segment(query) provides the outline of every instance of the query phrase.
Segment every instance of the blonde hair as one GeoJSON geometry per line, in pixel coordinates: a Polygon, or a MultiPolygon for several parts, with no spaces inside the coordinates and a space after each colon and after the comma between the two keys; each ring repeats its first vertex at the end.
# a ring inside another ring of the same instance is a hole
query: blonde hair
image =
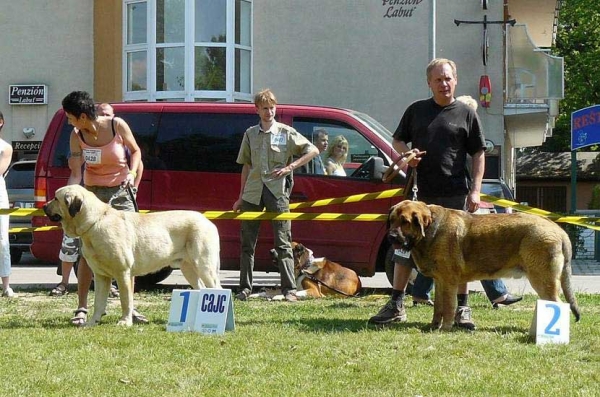
{"type": "Polygon", "coordinates": [[[340,144],[344,145],[346,147],[346,151],[341,160],[340,164],[344,164],[346,162],[349,149],[349,144],[346,138],[342,135],[337,135],[339,136],[334,137],[332,141],[330,143],[327,150],[326,157],[327,158],[332,158],[333,153],[336,146],[340,144]]]}
{"type": "Polygon", "coordinates": [[[455,63],[451,60],[444,58],[434,58],[428,65],[426,71],[427,81],[430,81],[431,74],[432,70],[438,66],[447,64],[451,67],[453,75],[454,78],[457,79],[457,68],[455,63]]]}
{"type": "Polygon", "coordinates": [[[255,95],[254,98],[254,104],[258,107],[264,104],[268,105],[269,106],[273,106],[277,104],[277,101],[275,96],[271,90],[267,88],[267,89],[262,90],[255,95]]]}
{"type": "Polygon", "coordinates": [[[468,106],[469,106],[475,110],[477,110],[478,106],[478,102],[472,97],[469,95],[464,95],[456,98],[456,100],[462,102],[468,106]]]}

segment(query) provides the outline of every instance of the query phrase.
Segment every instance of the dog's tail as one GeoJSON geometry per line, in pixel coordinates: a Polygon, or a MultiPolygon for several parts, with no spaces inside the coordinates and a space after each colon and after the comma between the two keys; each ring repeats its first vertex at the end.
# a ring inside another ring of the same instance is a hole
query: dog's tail
{"type": "Polygon", "coordinates": [[[570,308],[575,317],[576,322],[580,320],[581,314],[575,295],[573,291],[571,282],[572,268],[571,262],[572,254],[572,247],[569,237],[565,234],[562,243],[562,249],[564,257],[564,264],[561,276],[561,285],[565,298],[570,305],[570,308]]]}

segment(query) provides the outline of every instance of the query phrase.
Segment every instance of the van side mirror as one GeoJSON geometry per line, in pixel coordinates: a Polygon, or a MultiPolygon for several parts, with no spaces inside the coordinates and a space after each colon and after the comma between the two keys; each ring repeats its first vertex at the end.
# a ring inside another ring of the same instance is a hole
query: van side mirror
{"type": "Polygon", "coordinates": [[[384,166],[383,159],[376,156],[372,156],[367,160],[358,168],[351,174],[351,177],[373,180],[381,181],[385,170],[387,167],[384,166]]]}
{"type": "Polygon", "coordinates": [[[372,157],[373,161],[373,171],[371,177],[371,179],[375,179],[381,181],[384,173],[387,168],[384,164],[383,159],[379,157],[372,157]]]}

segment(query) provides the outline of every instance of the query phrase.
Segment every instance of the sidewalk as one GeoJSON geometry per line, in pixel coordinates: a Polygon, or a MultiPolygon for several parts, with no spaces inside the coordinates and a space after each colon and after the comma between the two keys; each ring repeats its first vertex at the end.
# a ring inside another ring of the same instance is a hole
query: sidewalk
{"type": "MultiPolygon", "coordinates": [[[[51,289],[60,281],[60,277],[56,273],[56,266],[42,264],[27,253],[19,265],[13,265],[10,281],[13,288],[18,289],[51,289]]],[[[587,263],[582,266],[578,261],[573,266],[572,284],[575,292],[584,293],[600,293],[600,264],[593,264],[587,263]]],[[[392,288],[384,273],[378,273],[372,277],[361,277],[363,287],[369,289],[379,289],[386,292],[392,288]]],[[[503,279],[510,292],[518,295],[535,293],[531,286],[526,278],[520,279],[503,279]]],[[[279,273],[255,272],[254,277],[255,287],[276,287],[279,283],[279,273]]],[[[174,270],[170,276],[159,284],[169,289],[189,286],[180,270],[174,270]]],[[[222,286],[226,288],[237,288],[239,284],[239,271],[221,271],[220,278],[222,286]]],[[[472,291],[483,291],[480,282],[471,282],[468,287],[472,291]]],[[[71,284],[76,282],[75,276],[71,276],[71,284]]]]}

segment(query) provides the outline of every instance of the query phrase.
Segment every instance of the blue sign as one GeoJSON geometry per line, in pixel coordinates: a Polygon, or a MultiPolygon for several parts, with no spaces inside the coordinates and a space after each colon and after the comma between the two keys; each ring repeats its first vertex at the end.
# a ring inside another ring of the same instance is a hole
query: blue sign
{"type": "Polygon", "coordinates": [[[571,150],[573,151],[580,148],[600,143],[600,105],[595,105],[590,107],[578,110],[572,113],[571,120],[571,150]]]}

